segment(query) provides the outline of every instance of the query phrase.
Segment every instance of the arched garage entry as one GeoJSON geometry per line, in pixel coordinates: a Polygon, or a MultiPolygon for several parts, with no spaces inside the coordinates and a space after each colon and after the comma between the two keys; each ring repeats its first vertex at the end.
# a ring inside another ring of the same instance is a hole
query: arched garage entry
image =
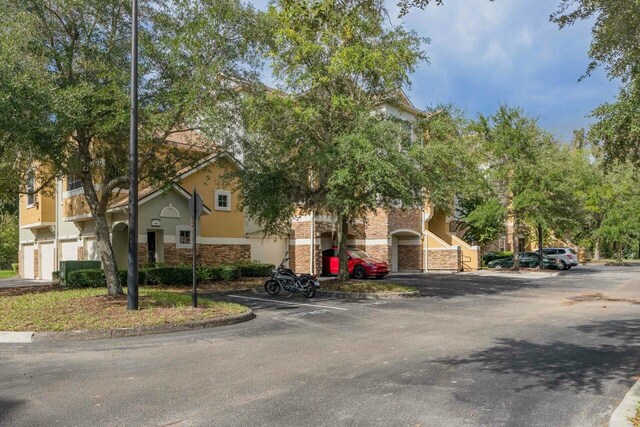
{"type": "Polygon", "coordinates": [[[407,229],[392,231],[391,236],[392,251],[391,258],[391,268],[392,272],[418,272],[422,270],[421,234],[415,231],[407,229]]]}

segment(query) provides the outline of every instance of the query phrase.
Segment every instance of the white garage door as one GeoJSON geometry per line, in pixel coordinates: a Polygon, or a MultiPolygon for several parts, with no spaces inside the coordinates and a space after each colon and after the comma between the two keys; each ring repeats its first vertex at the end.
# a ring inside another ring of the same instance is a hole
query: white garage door
{"type": "Polygon", "coordinates": [[[78,257],[78,248],[79,246],[77,240],[71,241],[65,241],[61,243],[61,254],[60,261],[76,261],[78,257]]]}
{"type": "Polygon", "coordinates": [[[40,245],[40,279],[45,280],[52,280],[52,273],[54,270],[54,261],[55,247],[54,243],[44,243],[40,245]]]}
{"type": "Polygon", "coordinates": [[[23,248],[23,259],[22,261],[23,265],[23,278],[30,279],[34,279],[34,245],[24,245],[23,248]]]}
{"type": "Polygon", "coordinates": [[[282,239],[265,238],[264,241],[262,237],[250,237],[251,253],[251,259],[257,261],[270,264],[279,265],[288,249],[288,239],[282,239]]]}

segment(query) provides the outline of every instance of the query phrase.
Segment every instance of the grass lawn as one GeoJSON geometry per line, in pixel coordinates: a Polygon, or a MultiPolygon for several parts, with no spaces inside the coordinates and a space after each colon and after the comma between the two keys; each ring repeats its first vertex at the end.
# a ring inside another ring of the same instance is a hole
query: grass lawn
{"type": "Polygon", "coordinates": [[[140,311],[126,311],[126,295],[113,298],[107,295],[104,288],[97,289],[79,289],[32,293],[14,296],[0,297],[0,330],[9,331],[59,331],[107,329],[184,323],[182,322],[205,320],[240,314],[248,310],[245,306],[233,303],[212,301],[199,298],[199,306],[196,310],[191,307],[191,296],[184,293],[184,289],[177,290],[165,289],[141,288],[139,292],[140,311]]]}
{"type": "Polygon", "coordinates": [[[637,408],[636,414],[634,418],[630,420],[633,426],[634,427],[640,427],[640,405],[638,405],[638,410],[637,408]]]}
{"type": "Polygon", "coordinates": [[[0,278],[8,278],[15,277],[16,275],[16,273],[12,270],[0,270],[0,278]]]}
{"type": "Polygon", "coordinates": [[[416,290],[414,287],[388,283],[384,283],[373,281],[347,281],[345,282],[337,280],[328,280],[320,283],[320,290],[345,292],[364,293],[385,293],[408,292],[412,292],[416,290]]]}

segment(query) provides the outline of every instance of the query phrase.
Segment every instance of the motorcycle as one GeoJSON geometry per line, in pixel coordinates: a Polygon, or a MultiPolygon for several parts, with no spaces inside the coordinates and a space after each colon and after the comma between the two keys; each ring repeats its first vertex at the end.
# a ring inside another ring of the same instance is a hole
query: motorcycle
{"type": "Polygon", "coordinates": [[[315,275],[305,274],[298,276],[294,273],[292,269],[285,267],[285,263],[290,259],[285,255],[285,257],[277,268],[272,270],[271,277],[265,282],[264,287],[266,292],[271,295],[276,295],[282,291],[289,292],[289,297],[296,293],[302,293],[305,298],[313,298],[319,285],[319,283],[315,275]]]}

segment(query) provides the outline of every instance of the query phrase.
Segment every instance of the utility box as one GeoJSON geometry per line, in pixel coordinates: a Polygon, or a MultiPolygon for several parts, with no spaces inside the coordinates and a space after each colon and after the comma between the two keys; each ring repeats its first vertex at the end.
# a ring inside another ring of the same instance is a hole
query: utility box
{"type": "Polygon", "coordinates": [[[59,268],[60,282],[61,286],[66,286],[66,283],[69,272],[78,270],[99,269],[103,268],[100,261],[85,260],[87,261],[60,261],[59,263],[60,270],[59,268]]]}

